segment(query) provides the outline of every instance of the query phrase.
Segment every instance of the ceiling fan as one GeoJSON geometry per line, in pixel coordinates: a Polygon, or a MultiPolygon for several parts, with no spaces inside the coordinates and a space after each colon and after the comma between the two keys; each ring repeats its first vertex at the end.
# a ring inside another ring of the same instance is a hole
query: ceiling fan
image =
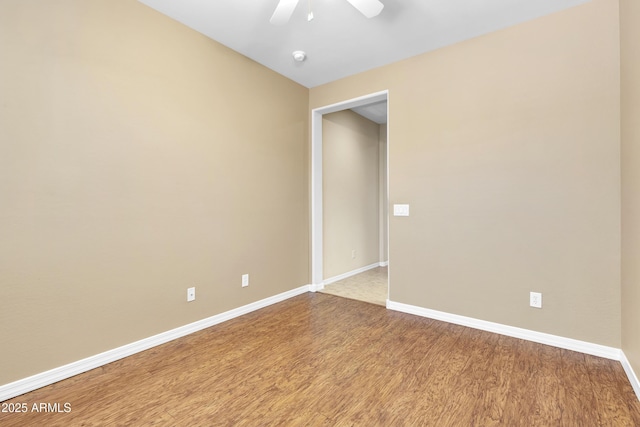
{"type": "MultiPolygon", "coordinates": [[[[289,20],[300,0],[280,0],[270,20],[271,24],[278,25],[285,25],[289,20]]],[[[378,15],[383,10],[384,6],[379,0],[347,0],[350,4],[363,14],[366,18],[372,18],[378,15]]],[[[311,13],[309,19],[313,18],[311,13]]]]}

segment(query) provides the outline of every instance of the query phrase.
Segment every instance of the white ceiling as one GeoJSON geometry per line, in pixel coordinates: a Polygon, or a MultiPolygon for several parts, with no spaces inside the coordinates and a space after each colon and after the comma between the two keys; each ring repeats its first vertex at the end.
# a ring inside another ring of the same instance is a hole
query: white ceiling
{"type": "Polygon", "coordinates": [[[280,27],[268,23],[279,0],[138,0],[161,12],[281,74],[309,88],[458,42],[589,1],[585,0],[379,0],[386,6],[376,18],[367,19],[345,0],[310,0],[315,20],[307,22],[309,0],[301,0],[288,23],[280,27]],[[307,52],[307,60],[302,63],[294,62],[292,54],[296,49],[307,52]]]}
{"type": "Polygon", "coordinates": [[[351,110],[364,117],[378,124],[383,124],[387,123],[387,108],[388,106],[387,101],[380,101],[357,107],[351,109],[351,110]]]}

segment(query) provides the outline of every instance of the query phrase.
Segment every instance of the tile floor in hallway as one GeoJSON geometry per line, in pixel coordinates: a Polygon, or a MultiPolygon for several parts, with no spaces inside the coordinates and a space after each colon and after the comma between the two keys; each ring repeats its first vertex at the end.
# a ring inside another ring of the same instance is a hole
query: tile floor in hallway
{"type": "Polygon", "coordinates": [[[388,297],[388,267],[378,267],[333,283],[326,285],[321,292],[342,297],[371,303],[379,305],[386,306],[386,301],[388,297]]]}

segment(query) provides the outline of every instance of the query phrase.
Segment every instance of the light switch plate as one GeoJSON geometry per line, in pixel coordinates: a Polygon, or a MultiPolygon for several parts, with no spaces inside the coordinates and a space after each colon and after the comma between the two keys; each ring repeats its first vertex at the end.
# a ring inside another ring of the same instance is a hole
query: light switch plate
{"type": "Polygon", "coordinates": [[[394,204],[393,209],[394,216],[409,216],[409,205],[407,204],[394,204]]]}

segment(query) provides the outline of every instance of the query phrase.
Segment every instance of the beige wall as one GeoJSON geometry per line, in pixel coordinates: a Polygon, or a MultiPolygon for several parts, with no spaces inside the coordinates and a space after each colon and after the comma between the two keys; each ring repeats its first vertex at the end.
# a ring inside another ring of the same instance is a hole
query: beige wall
{"type": "Polygon", "coordinates": [[[379,144],[379,125],[349,110],[323,115],[323,277],[327,279],[379,262],[379,144]],[[356,257],[352,257],[352,250],[356,250],[356,257]]]}
{"type": "Polygon", "coordinates": [[[387,124],[381,124],[379,127],[379,214],[380,221],[379,225],[380,245],[380,253],[379,260],[381,263],[388,262],[388,196],[387,173],[387,124]]]}
{"type": "Polygon", "coordinates": [[[142,339],[309,283],[308,278],[308,90],[133,0],[4,0],[0,2],[0,302],[0,385],[142,339]],[[197,286],[197,301],[186,303],[186,288],[197,286]],[[250,287],[240,288],[242,273],[250,273],[250,287]]]}
{"type": "Polygon", "coordinates": [[[637,0],[620,0],[621,37],[621,86],[622,124],[621,128],[622,142],[622,302],[622,347],[636,374],[640,374],[640,5],[637,0]]]}
{"type": "Polygon", "coordinates": [[[620,348],[620,90],[618,0],[594,0],[580,6],[481,37],[311,89],[309,102],[312,109],[388,88],[390,107],[390,203],[410,203],[411,217],[390,217],[390,299],[399,302],[620,348]],[[529,290],[543,292],[543,310],[528,307],[529,290]]]}

